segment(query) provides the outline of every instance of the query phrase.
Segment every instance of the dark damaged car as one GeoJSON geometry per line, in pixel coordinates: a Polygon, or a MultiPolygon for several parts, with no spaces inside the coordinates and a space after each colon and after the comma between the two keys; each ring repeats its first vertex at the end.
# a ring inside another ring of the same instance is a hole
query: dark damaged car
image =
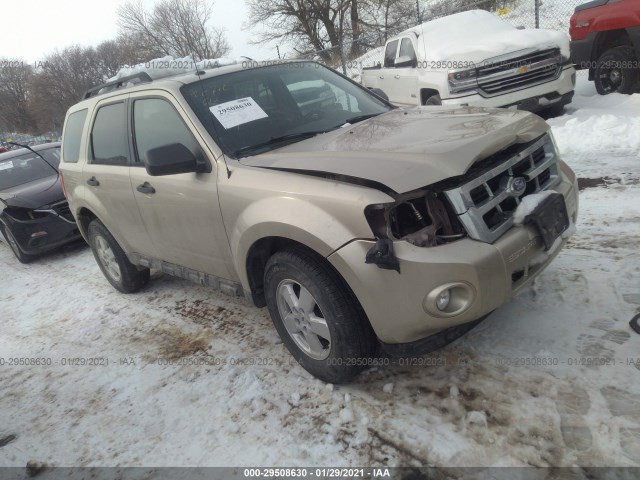
{"type": "Polygon", "coordinates": [[[42,145],[14,150],[0,154],[0,232],[20,262],[27,263],[38,255],[80,238],[80,234],[63,193],[58,167],[60,160],[60,143],[50,143],[42,145]]]}

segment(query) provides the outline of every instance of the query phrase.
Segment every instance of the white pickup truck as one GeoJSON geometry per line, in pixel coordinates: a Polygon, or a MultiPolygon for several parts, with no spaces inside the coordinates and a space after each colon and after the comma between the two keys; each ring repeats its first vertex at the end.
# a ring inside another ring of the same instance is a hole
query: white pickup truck
{"type": "Polygon", "coordinates": [[[548,110],[558,115],[572,99],[575,85],[575,70],[569,60],[569,38],[562,32],[547,30],[519,29],[485,10],[472,10],[431,21],[407,30],[386,42],[383,63],[363,68],[361,80],[363,85],[400,106],[429,105],[448,105],[502,107],[532,111],[548,110]]]}

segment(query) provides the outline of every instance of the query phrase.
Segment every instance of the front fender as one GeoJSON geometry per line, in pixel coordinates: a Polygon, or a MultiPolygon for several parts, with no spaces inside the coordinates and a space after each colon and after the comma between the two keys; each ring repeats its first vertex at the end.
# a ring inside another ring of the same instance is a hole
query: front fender
{"type": "MultiPolygon", "coordinates": [[[[308,201],[291,197],[273,197],[254,202],[240,214],[230,235],[230,241],[235,267],[244,288],[248,291],[249,287],[246,265],[246,260],[252,246],[261,239],[269,237],[280,237],[295,241],[308,247],[324,257],[328,256],[343,245],[355,238],[371,238],[372,234],[368,226],[362,209],[358,209],[358,214],[361,218],[353,218],[347,223],[347,218],[341,218],[308,201]]],[[[355,217],[355,212],[350,215],[344,212],[346,217],[355,217]]]]}

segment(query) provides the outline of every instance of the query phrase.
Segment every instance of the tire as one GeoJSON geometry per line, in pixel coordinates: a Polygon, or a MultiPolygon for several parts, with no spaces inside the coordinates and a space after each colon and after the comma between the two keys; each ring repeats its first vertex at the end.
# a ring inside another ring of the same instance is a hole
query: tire
{"type": "Polygon", "coordinates": [[[638,69],[636,64],[638,61],[633,48],[629,46],[619,46],[606,51],[598,60],[594,75],[594,80],[597,92],[601,95],[606,95],[610,93],[632,94],[640,89],[640,69],[638,69]]]}
{"type": "Polygon", "coordinates": [[[440,95],[432,95],[425,101],[425,105],[437,106],[441,106],[442,105],[442,101],[440,95]]]}
{"type": "Polygon", "coordinates": [[[95,219],[89,224],[88,231],[89,244],[96,260],[105,277],[114,288],[123,293],[132,293],[141,289],[144,285],[148,283],[150,276],[149,268],[139,269],[128,260],[124,252],[107,229],[99,220],[95,219]]]}
{"type": "Polygon", "coordinates": [[[302,248],[292,248],[275,253],[267,262],[264,276],[266,302],[274,325],[287,349],[303,368],[319,379],[331,383],[344,383],[350,380],[367,366],[366,359],[372,358],[377,348],[377,341],[373,331],[354,295],[338,275],[325,260],[302,248]]]}
{"type": "Polygon", "coordinates": [[[20,263],[27,264],[34,260],[36,256],[23,253],[20,249],[16,240],[11,231],[9,227],[2,224],[0,224],[0,229],[8,244],[14,254],[20,263]]]}

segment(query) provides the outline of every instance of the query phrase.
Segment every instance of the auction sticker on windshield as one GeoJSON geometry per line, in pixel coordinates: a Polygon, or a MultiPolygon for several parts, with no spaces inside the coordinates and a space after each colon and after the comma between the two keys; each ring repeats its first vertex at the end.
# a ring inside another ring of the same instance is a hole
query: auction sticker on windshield
{"type": "Polygon", "coordinates": [[[13,164],[10,160],[9,162],[6,162],[0,163],[0,170],[5,170],[13,168],[13,164]]]}
{"type": "Polygon", "coordinates": [[[227,129],[259,119],[269,117],[262,108],[250,97],[244,98],[227,102],[210,107],[212,113],[225,129],[227,129]]]}

